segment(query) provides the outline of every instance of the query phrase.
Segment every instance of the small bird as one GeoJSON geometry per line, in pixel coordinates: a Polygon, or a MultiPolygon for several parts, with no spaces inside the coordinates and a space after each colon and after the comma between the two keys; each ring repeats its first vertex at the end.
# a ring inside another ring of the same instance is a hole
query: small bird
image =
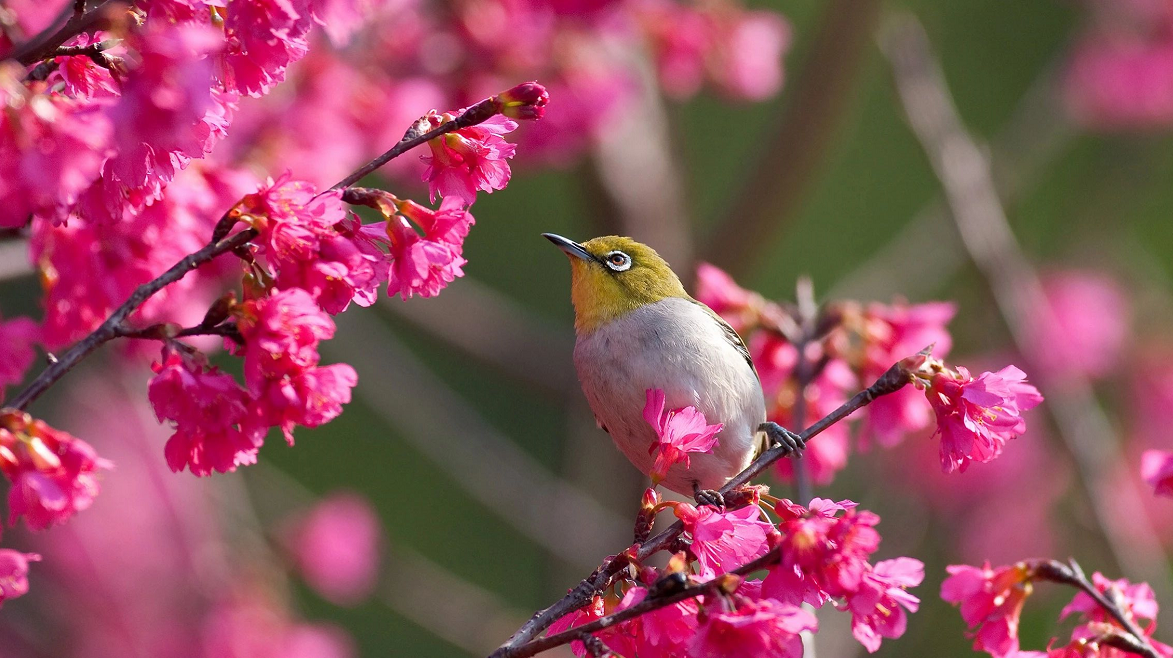
{"type": "Polygon", "coordinates": [[[619,450],[646,476],[655,462],[652,447],[658,440],[654,429],[643,417],[647,389],[663,389],[667,410],[691,405],[703,413],[708,424],[724,424],[712,454],[692,454],[688,468],[682,462],[672,466],[661,484],[672,490],[695,498],[698,504],[724,505],[718,489],[771,445],[781,445],[796,453],[805,447],[801,438],[773,422],[767,422],[763,389],[747,348],[734,329],[707,306],[688,295],[677,275],[653,248],[626,237],[600,236],[580,244],[555,234],[545,233],[545,237],[567,254],[571,264],[571,296],[576,315],[574,363],[585,395],[600,428],[609,433],[619,450]]]}

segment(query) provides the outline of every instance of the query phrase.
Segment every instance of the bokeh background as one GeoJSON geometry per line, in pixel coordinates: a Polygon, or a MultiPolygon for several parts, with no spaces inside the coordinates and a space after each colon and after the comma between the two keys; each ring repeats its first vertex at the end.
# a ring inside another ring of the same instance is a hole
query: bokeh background
{"type": "MultiPolygon", "coordinates": [[[[237,637],[210,655],[485,655],[536,609],[551,603],[606,556],[626,546],[643,481],[595,427],[573,375],[569,276],[565,258],[538,235],[547,230],[580,239],[619,231],[655,245],[687,279],[700,259],[714,263],[769,299],[793,300],[798,277],[810,276],[819,300],[956,300],[953,361],[977,369],[1012,362],[1024,367],[1052,402],[1030,414],[1030,430],[997,461],[943,477],[927,432],[893,448],[859,452],[817,495],[855,500],[882,516],[880,558],[910,555],[925,561],[928,574],[905,638],[884,643],[880,656],[972,656],[959,614],[937,596],[946,564],[1074,556],[1089,570],[1150,581],[1159,597],[1170,592],[1166,551],[1173,541],[1173,500],[1154,499],[1139,479],[1139,451],[1168,445],[1173,396],[1170,277],[1173,273],[1173,30],[1165,0],[976,2],[798,1],[748,3],[780,14],[789,25],[782,90],[761,101],[734,100],[708,89],[682,102],[639,80],[652,65],[639,50],[631,63],[637,85],[617,111],[606,87],[576,104],[607,118],[580,146],[554,147],[556,158],[527,156],[524,133],[509,188],[477,199],[475,227],[465,244],[466,274],[434,299],[382,299],[373,310],[352,309],[338,317],[339,336],[322,346],[325,360],[351,362],[360,374],[354,400],[339,419],[317,430],[299,429],[295,448],[270,439],[255,466],[203,479],[167,472],[161,448],[168,435],[145,404],[148,356],[132,367],[115,367],[125,354],[110,347],[39,402],[38,414],[91,443],[116,464],[92,508],[64,527],[39,535],[5,529],[5,545],[43,553],[30,596],[6,603],[0,619],[0,656],[183,655],[183,637],[237,637]],[[921,21],[963,120],[990,158],[1007,217],[1023,253],[1050,289],[1077,288],[1052,309],[1070,339],[1109,332],[1107,364],[1082,384],[1036,378],[1039,355],[1020,354],[985,274],[967,253],[926,153],[906,121],[879,35],[903,11],[921,21]],[[1122,42],[1135,64],[1081,60],[1122,42]],[[333,512],[311,515],[325,501],[333,512]]],[[[1023,647],[1038,648],[1066,630],[1054,621],[1072,592],[1043,585],[1028,602],[1022,625],[1023,647]]],[[[317,158],[311,146],[293,172],[329,183],[387,146],[373,136],[345,156],[317,158]]],[[[824,610],[816,644],[820,658],[863,655],[842,614],[824,610]]],[[[3,288],[5,315],[38,314],[36,279],[16,274],[3,288]]],[[[308,92],[312,56],[290,68],[290,81],[273,106],[308,92]]],[[[405,173],[369,181],[421,200],[426,192],[405,173]]],[[[408,94],[390,135],[427,109],[408,94]]],[[[790,495],[790,485],[773,479],[775,494],[790,495]]],[[[552,86],[551,112],[563,101],[552,86]]]]}

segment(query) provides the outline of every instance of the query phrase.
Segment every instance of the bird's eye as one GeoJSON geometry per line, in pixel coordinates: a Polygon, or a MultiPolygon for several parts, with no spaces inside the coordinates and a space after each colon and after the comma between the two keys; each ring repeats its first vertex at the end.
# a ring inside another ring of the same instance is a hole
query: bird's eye
{"type": "Polygon", "coordinates": [[[614,251],[605,255],[605,261],[609,268],[615,271],[620,272],[625,271],[631,267],[632,263],[631,259],[626,253],[619,251],[614,251]]]}

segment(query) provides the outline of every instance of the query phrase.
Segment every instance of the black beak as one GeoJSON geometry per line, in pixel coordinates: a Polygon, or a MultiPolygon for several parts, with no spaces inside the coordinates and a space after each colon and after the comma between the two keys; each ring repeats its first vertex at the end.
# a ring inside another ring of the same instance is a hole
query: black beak
{"type": "Polygon", "coordinates": [[[542,235],[549,240],[563,251],[569,256],[576,257],[583,260],[590,261],[596,260],[595,257],[585,250],[582,245],[559,235],[550,233],[543,233],[542,235]]]}

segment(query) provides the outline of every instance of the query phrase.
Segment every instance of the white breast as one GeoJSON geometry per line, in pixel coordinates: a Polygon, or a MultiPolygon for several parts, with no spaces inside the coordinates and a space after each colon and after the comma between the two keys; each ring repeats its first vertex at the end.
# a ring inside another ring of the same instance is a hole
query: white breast
{"type": "Polygon", "coordinates": [[[754,449],[756,428],[765,420],[765,405],[759,380],[747,362],[727,338],[722,327],[702,307],[686,299],[672,298],[644,306],[578,339],[574,355],[576,368],[589,404],[601,426],[607,430],[617,446],[639,470],[648,475],[655,457],[648,452],[655,439],[654,431],[642,416],[647,388],[660,388],[666,392],[666,409],[693,406],[702,411],[710,424],[725,424],[713,454],[692,454],[690,470],[679,464],[673,467],[662,484],[671,489],[691,496],[695,482],[704,489],[716,489],[749,464],[754,449]]]}

